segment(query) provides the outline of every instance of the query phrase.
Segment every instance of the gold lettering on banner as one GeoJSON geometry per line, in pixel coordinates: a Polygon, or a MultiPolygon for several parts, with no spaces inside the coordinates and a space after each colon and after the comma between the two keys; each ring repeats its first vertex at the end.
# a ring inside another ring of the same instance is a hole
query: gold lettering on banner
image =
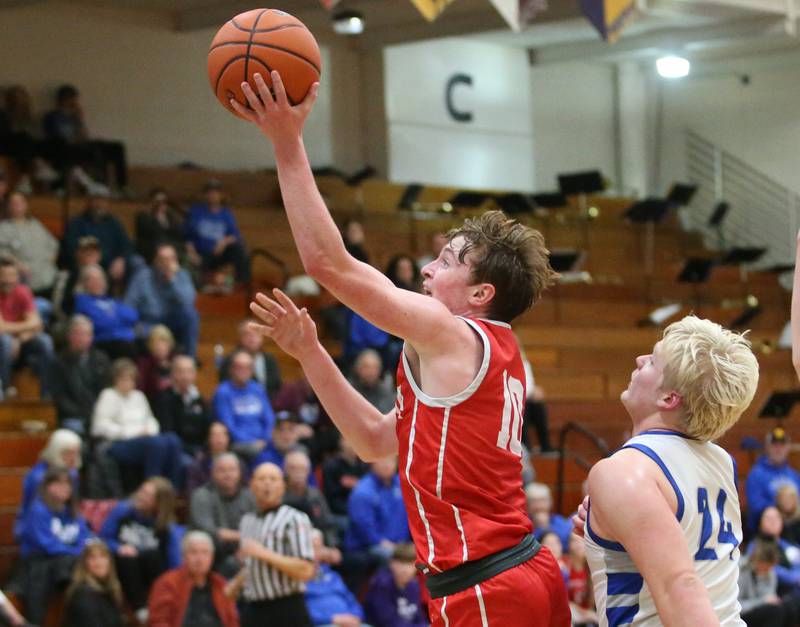
{"type": "Polygon", "coordinates": [[[449,5],[456,0],[411,0],[411,1],[425,18],[429,21],[435,20],[445,9],[449,5]]]}

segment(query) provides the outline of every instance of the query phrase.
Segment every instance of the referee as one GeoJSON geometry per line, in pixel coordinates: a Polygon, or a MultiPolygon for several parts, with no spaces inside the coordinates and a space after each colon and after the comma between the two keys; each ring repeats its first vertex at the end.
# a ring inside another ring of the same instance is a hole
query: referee
{"type": "Polygon", "coordinates": [[[241,551],[246,558],[243,573],[243,593],[244,601],[241,618],[241,627],[311,627],[312,623],[307,612],[304,596],[306,582],[314,576],[315,570],[311,536],[312,526],[307,515],[282,503],[285,487],[283,472],[273,463],[263,463],[256,468],[251,480],[250,487],[256,501],[257,513],[246,513],[240,521],[241,551]]]}

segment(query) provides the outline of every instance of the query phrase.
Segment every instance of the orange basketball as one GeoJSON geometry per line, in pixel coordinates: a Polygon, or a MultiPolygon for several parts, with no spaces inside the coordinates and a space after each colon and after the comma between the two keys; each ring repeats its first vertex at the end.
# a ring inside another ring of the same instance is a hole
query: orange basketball
{"type": "Polygon", "coordinates": [[[260,73],[266,82],[271,87],[270,71],[279,71],[290,101],[294,104],[302,102],[313,83],[319,80],[321,69],[321,57],[319,47],[313,35],[300,20],[283,11],[271,9],[255,9],[237,15],[221,27],[211,43],[207,59],[209,79],[214,93],[226,109],[235,113],[229,102],[231,98],[248,107],[247,101],[241,89],[241,83],[246,80],[258,94],[254,78],[254,73],[260,73]]]}

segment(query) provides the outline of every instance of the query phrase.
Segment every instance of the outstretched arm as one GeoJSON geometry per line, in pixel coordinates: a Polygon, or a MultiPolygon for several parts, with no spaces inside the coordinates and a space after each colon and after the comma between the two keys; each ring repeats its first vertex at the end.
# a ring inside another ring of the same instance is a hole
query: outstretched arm
{"type": "Polygon", "coordinates": [[[315,325],[305,308],[300,310],[285,294],[276,289],[274,301],[263,294],[256,295],[256,302],[251,303],[251,310],[262,323],[252,325],[261,333],[272,338],[280,348],[300,362],[306,377],[326,411],[342,434],[352,445],[357,454],[365,461],[374,461],[397,453],[398,444],[395,430],[396,418],[394,409],[386,414],[382,414],[350,385],[332,359],[319,342],[315,325]]]}
{"type": "Polygon", "coordinates": [[[792,354],[792,360],[795,371],[800,380],[800,232],[798,232],[797,239],[797,246],[792,296],[791,309],[792,354]]]}
{"type": "Polygon", "coordinates": [[[635,450],[623,450],[595,465],[589,476],[590,524],[593,532],[622,544],[646,582],[652,594],[662,623],[667,627],[718,627],[719,623],[704,585],[695,570],[687,542],[673,510],[660,488],[655,476],[662,471],[650,460],[635,450]]]}
{"type": "Polygon", "coordinates": [[[281,191],[293,236],[306,272],[328,289],[338,300],[377,326],[396,336],[408,339],[419,353],[446,351],[459,338],[469,341],[469,329],[453,317],[444,305],[430,298],[396,288],[391,281],[374,268],[355,259],[346,251],[342,238],[316,186],[302,139],[303,126],[316,98],[318,85],[314,85],[304,102],[291,107],[278,72],[270,74],[275,94],[274,98],[261,75],[254,75],[261,100],[246,82],[241,85],[250,105],[249,110],[232,99],[231,104],[239,114],[254,123],[273,142],[281,191]]]}

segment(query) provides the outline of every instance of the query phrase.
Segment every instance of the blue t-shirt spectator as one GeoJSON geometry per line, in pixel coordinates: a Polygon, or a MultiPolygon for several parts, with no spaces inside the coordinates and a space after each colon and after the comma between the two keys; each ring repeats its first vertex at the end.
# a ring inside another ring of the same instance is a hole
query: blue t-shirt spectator
{"type": "Polygon", "coordinates": [[[22,557],[38,555],[48,556],[67,555],[78,555],[91,534],[85,521],[82,517],[72,514],[69,507],[65,507],[62,511],[51,511],[40,498],[35,498],[31,504],[24,519],[23,528],[20,540],[20,550],[22,557]]]}
{"type": "Polygon", "coordinates": [[[349,614],[364,619],[363,610],[353,594],[347,587],[339,574],[331,569],[327,564],[320,563],[315,577],[306,583],[306,603],[309,614],[314,625],[333,625],[333,617],[338,614],[349,614]]]}
{"type": "Polygon", "coordinates": [[[232,381],[225,381],[218,386],[213,401],[216,417],[227,426],[233,443],[247,443],[259,440],[270,441],[275,421],[274,413],[263,386],[253,380],[249,380],[243,385],[237,385],[232,381]]]}
{"type": "Polygon", "coordinates": [[[746,494],[748,517],[750,529],[756,529],[762,513],[767,507],[774,505],[777,492],[780,487],[787,483],[792,483],[800,491],[800,474],[785,461],[779,464],[771,462],[767,456],[761,456],[751,469],[746,481],[746,494]]]}
{"type": "Polygon", "coordinates": [[[373,627],[423,627],[429,625],[422,609],[419,581],[415,576],[403,589],[398,588],[391,571],[387,567],[378,571],[371,580],[364,602],[366,622],[373,627]]]}
{"type": "MultiPolygon", "coordinates": [[[[19,507],[15,524],[14,533],[15,538],[19,543],[27,513],[36,496],[50,465],[45,460],[40,460],[29,470],[24,479],[22,501],[19,507]]],[[[75,469],[69,471],[73,486],[73,493],[77,494],[79,487],[79,475],[77,470],[75,469]]]]}
{"type": "Polygon", "coordinates": [[[346,550],[367,550],[380,544],[382,540],[388,540],[394,543],[409,542],[410,536],[407,517],[400,489],[399,477],[396,473],[388,486],[373,472],[369,472],[360,480],[351,493],[348,504],[349,525],[345,535],[344,546],[346,550]]]}
{"type": "Polygon", "coordinates": [[[241,236],[232,211],[227,207],[221,207],[216,211],[211,211],[206,203],[198,203],[190,207],[184,228],[185,239],[192,244],[199,255],[204,256],[209,256],[213,254],[215,245],[224,237],[232,235],[241,242],[241,236]]]}
{"type": "Polygon", "coordinates": [[[562,543],[563,548],[569,546],[569,538],[572,532],[573,526],[570,520],[558,514],[550,513],[550,524],[545,527],[535,528],[534,535],[538,541],[546,532],[551,531],[557,535],[562,543]]]}
{"type": "Polygon", "coordinates": [[[171,524],[166,531],[161,532],[156,528],[154,519],[144,515],[134,507],[133,500],[120,501],[110,512],[100,530],[98,535],[109,547],[112,553],[116,554],[122,544],[134,546],[138,551],[157,550],[163,557],[167,566],[171,568],[179,566],[181,562],[180,542],[184,531],[179,525],[171,524]]]}
{"type": "Polygon", "coordinates": [[[94,324],[94,339],[98,342],[120,341],[133,342],[135,338],[135,325],[139,318],[139,314],[136,309],[108,296],[96,296],[88,294],[79,294],[75,296],[74,307],[75,313],[86,315],[94,324]]]}

